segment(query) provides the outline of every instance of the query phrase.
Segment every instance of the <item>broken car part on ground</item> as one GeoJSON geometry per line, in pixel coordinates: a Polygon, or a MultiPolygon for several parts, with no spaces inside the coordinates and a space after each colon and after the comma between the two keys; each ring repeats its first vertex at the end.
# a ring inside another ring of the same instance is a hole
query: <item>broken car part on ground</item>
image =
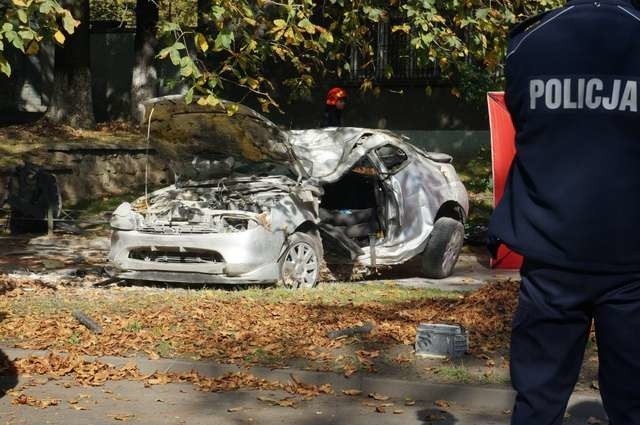
{"type": "Polygon", "coordinates": [[[164,143],[175,159],[176,183],[139,199],[132,204],[124,203],[115,210],[111,221],[113,232],[110,256],[117,276],[123,279],[203,283],[267,283],[280,282],[293,287],[311,287],[317,283],[323,258],[327,264],[396,265],[422,255],[423,272],[427,277],[442,278],[451,274],[463,244],[463,223],[468,212],[468,196],[447,155],[425,152],[409,144],[400,136],[389,131],[357,128],[337,128],[285,131],[251,109],[240,105],[232,105],[236,112],[229,114],[231,103],[223,102],[215,107],[186,104],[182,96],[168,96],[146,102],[146,116],[154,142],[164,143]]]}

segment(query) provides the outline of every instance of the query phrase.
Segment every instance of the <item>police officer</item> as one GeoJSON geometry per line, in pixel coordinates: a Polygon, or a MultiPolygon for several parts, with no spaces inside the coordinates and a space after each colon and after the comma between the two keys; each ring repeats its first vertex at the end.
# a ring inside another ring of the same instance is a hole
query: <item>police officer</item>
{"type": "Polygon", "coordinates": [[[332,87],[327,93],[325,103],[325,108],[320,127],[338,127],[342,126],[342,112],[346,106],[347,93],[342,87],[332,87]]]}
{"type": "Polygon", "coordinates": [[[515,126],[517,154],[512,165],[504,197],[491,218],[489,232],[495,244],[503,243],[525,256],[518,306],[513,323],[511,350],[511,377],[517,396],[512,418],[513,425],[560,425],[568,400],[577,380],[591,327],[594,321],[599,354],[599,384],[604,406],[612,425],[640,425],[640,114],[638,110],[640,83],[640,12],[631,0],[569,0],[565,6],[524,22],[511,32],[506,62],[506,102],[515,126]]]}

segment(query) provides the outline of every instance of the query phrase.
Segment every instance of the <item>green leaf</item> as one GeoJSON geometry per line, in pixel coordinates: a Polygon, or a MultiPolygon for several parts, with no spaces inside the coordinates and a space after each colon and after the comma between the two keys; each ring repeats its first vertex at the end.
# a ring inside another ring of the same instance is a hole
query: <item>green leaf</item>
{"type": "Polygon", "coordinates": [[[327,43],[332,43],[334,42],[334,38],[332,33],[328,31],[321,33],[320,38],[320,39],[327,43]]]}
{"type": "Polygon", "coordinates": [[[51,1],[49,0],[45,0],[40,6],[39,8],[39,12],[44,15],[47,15],[52,12],[54,7],[51,1]]]}
{"type": "Polygon", "coordinates": [[[27,13],[25,9],[18,9],[17,14],[20,21],[25,24],[28,22],[28,17],[27,13]]]}
{"type": "Polygon", "coordinates": [[[234,40],[234,33],[227,29],[223,29],[217,36],[215,40],[215,50],[225,49],[229,49],[231,46],[231,44],[234,40]]]}
{"type": "Polygon", "coordinates": [[[316,28],[314,24],[310,22],[311,21],[307,18],[303,18],[298,24],[299,27],[304,29],[307,33],[311,34],[315,34],[316,30],[316,28]]]}
{"type": "Polygon", "coordinates": [[[18,33],[20,37],[24,40],[33,40],[34,38],[34,32],[31,30],[23,30],[18,33]]]}
{"type": "Polygon", "coordinates": [[[273,21],[274,26],[277,28],[283,28],[287,26],[287,24],[285,20],[281,19],[277,19],[273,21]]]}
{"type": "Polygon", "coordinates": [[[191,66],[182,66],[180,70],[180,75],[183,77],[188,77],[192,75],[193,74],[193,70],[191,66]]]}
{"type": "Polygon", "coordinates": [[[363,7],[363,12],[367,15],[370,20],[374,22],[378,22],[382,16],[384,12],[380,9],[368,6],[364,6],[366,7],[363,7]]]}
{"type": "Polygon", "coordinates": [[[157,57],[161,59],[165,59],[170,53],[172,49],[171,45],[170,47],[163,48],[158,54],[157,57]]]}
{"type": "Polygon", "coordinates": [[[224,15],[225,11],[225,8],[218,6],[214,6],[211,12],[216,21],[220,21],[224,15]]]}
{"type": "Polygon", "coordinates": [[[172,22],[164,22],[160,27],[160,32],[163,33],[171,32],[180,30],[180,26],[176,23],[172,22]]]}
{"type": "Polygon", "coordinates": [[[64,16],[63,19],[63,26],[65,30],[68,34],[73,34],[75,30],[80,24],[80,22],[73,18],[73,16],[67,11],[64,16]]]}
{"type": "Polygon", "coordinates": [[[180,65],[181,58],[178,50],[172,47],[170,50],[170,58],[172,63],[176,66],[180,65]]]}
{"type": "Polygon", "coordinates": [[[4,23],[2,27],[2,30],[6,32],[7,31],[12,31],[13,29],[13,25],[10,23],[4,23]]]}
{"type": "Polygon", "coordinates": [[[476,17],[479,19],[483,19],[487,18],[489,11],[490,13],[490,8],[481,8],[476,10],[476,17]]]}
{"type": "Polygon", "coordinates": [[[186,92],[185,97],[185,102],[188,104],[192,103],[193,99],[194,91],[194,87],[192,87],[186,92]]]}
{"type": "Polygon", "coordinates": [[[192,75],[193,73],[193,63],[192,59],[188,56],[185,56],[181,58],[180,63],[181,68],[180,71],[180,75],[184,77],[188,77],[192,75]]]}
{"type": "Polygon", "coordinates": [[[22,38],[16,35],[13,39],[12,42],[15,48],[21,50],[24,54],[24,44],[22,38]]]}

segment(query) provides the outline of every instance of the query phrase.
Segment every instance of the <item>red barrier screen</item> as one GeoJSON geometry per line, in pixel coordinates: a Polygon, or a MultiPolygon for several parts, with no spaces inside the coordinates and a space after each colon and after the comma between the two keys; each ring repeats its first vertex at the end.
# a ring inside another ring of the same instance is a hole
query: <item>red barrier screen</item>
{"type": "MultiPolygon", "coordinates": [[[[503,92],[490,92],[487,97],[489,114],[492,155],[493,187],[493,202],[495,207],[502,197],[504,193],[506,182],[510,167],[516,152],[515,141],[515,130],[509,113],[506,106],[503,92]]],[[[492,268],[509,269],[519,269],[522,264],[522,257],[502,245],[499,250],[497,258],[491,261],[492,268]]]]}

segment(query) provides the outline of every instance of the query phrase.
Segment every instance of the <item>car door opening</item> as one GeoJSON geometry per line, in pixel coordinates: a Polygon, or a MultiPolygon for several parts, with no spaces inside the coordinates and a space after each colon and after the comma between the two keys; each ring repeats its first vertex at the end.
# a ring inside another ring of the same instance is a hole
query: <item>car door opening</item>
{"type": "Polygon", "coordinates": [[[381,237],[384,233],[384,214],[379,206],[384,205],[384,195],[377,171],[367,159],[357,164],[337,182],[324,185],[324,193],[320,205],[320,219],[323,224],[332,226],[335,231],[339,231],[361,247],[370,246],[370,236],[381,237]]]}

